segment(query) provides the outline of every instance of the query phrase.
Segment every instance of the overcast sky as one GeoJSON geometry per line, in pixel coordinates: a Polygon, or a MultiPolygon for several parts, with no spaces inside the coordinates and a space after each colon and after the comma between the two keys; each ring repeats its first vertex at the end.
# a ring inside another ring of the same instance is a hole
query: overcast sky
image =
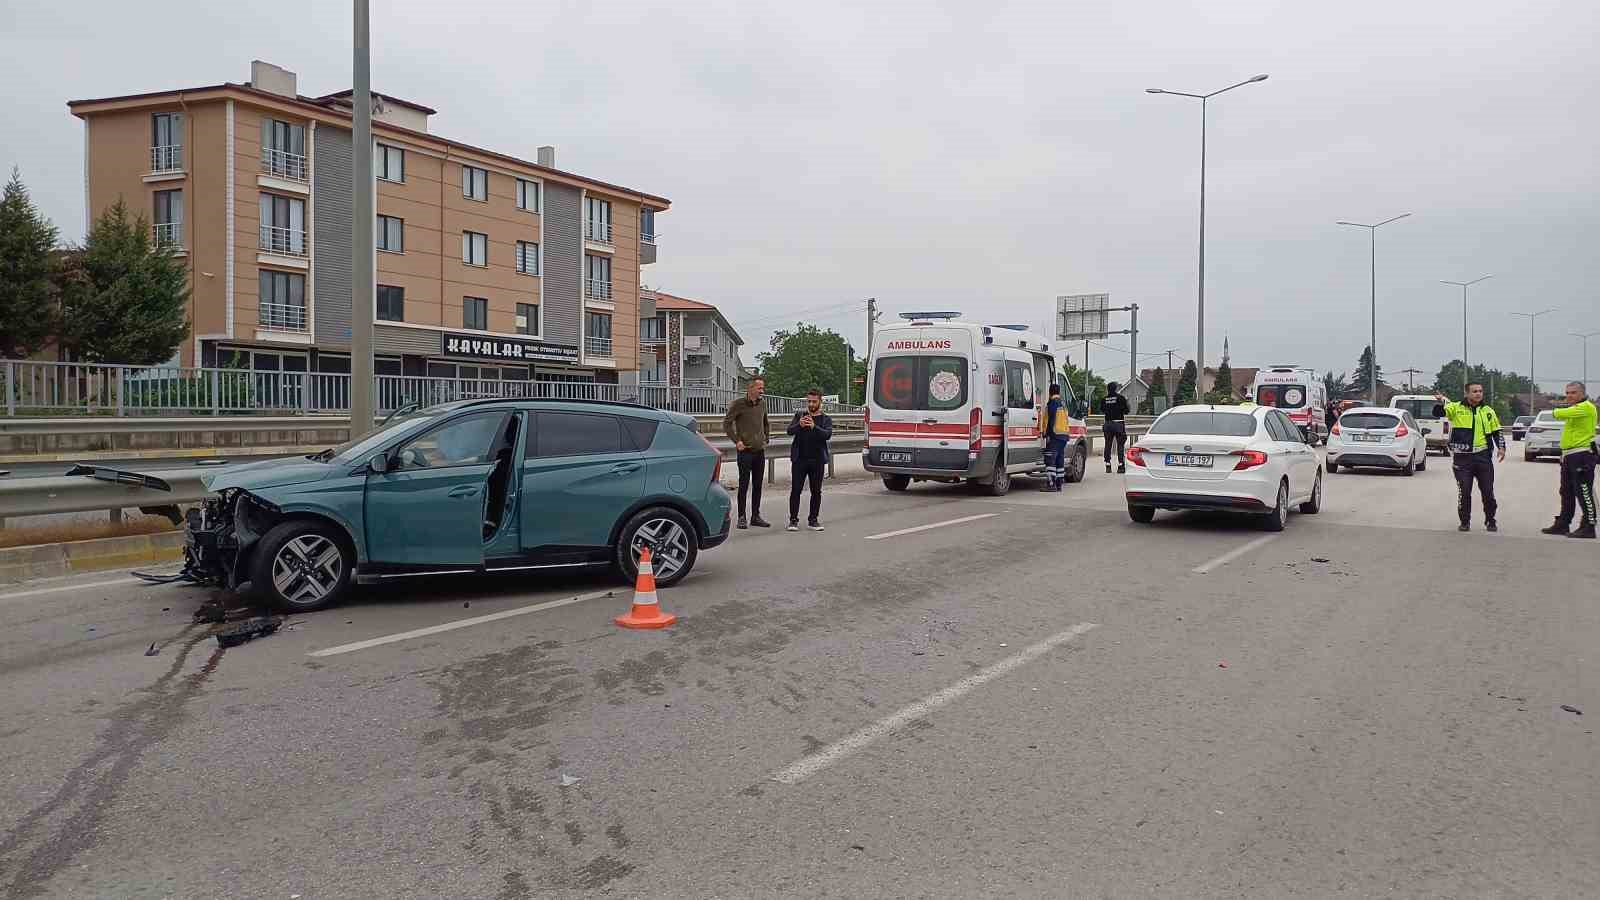
{"type": "MultiPolygon", "coordinates": [[[[373,0],[373,87],[438,108],[435,133],[530,158],[539,144],[555,144],[559,167],[671,198],[674,208],[658,218],[661,261],[645,270],[647,284],[719,305],[744,335],[748,362],[777,326],[801,317],[865,342],[861,297],[876,296],[883,310],[958,309],[981,321],[1049,323],[1056,294],[1104,291],[1142,306],[1140,350],[1194,349],[1200,102],[1143,93],[1149,87],[1205,93],[1262,72],[1272,77],[1210,101],[1207,342],[1213,364],[1227,334],[1236,366],[1288,362],[1349,371],[1368,339],[1368,235],[1333,223],[1413,215],[1378,232],[1379,361],[1390,373],[1413,365],[1429,374],[1460,352],[1460,291],[1437,282],[1497,275],[1473,290],[1469,324],[1472,361],[1527,371],[1528,326],[1509,311],[1560,308],[1539,320],[1539,379],[1577,377],[1582,364],[1576,331],[1600,330],[1600,214],[1596,208],[1600,57],[1593,51],[1600,21],[1594,2],[1387,2],[1069,3],[586,2],[450,4],[373,0]]],[[[349,5],[330,1],[237,4],[168,0],[162,2],[0,3],[0,95],[10,112],[0,138],[0,163],[19,166],[37,201],[70,239],[83,235],[82,131],[66,100],[248,79],[249,60],[259,57],[298,72],[302,94],[349,87],[349,5]]],[[[1096,349],[1093,368],[1126,364],[1126,356],[1096,349]]],[[[1592,375],[1600,382],[1600,338],[1593,339],[1592,375]]]]}

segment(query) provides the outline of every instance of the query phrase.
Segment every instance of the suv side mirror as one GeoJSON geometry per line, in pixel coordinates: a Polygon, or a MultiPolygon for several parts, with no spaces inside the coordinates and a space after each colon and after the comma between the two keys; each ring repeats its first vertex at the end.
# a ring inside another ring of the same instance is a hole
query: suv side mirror
{"type": "Polygon", "coordinates": [[[369,469],[376,474],[385,474],[390,470],[391,460],[386,452],[379,452],[369,461],[369,469]]]}

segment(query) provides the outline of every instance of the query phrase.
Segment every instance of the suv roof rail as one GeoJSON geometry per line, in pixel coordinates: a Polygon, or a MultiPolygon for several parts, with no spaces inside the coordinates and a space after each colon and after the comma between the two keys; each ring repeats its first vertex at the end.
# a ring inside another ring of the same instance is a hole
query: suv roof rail
{"type": "Polygon", "coordinates": [[[635,410],[643,410],[657,413],[664,412],[656,407],[634,402],[585,398],[521,397],[491,397],[489,398],[475,398],[464,402],[462,406],[473,406],[500,403],[558,403],[591,404],[625,408],[635,410]]]}

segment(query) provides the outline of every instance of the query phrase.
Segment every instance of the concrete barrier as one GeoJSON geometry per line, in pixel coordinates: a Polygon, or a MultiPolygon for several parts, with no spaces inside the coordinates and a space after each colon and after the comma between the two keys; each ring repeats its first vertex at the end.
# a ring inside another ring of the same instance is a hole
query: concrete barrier
{"type": "Polygon", "coordinates": [[[0,549],[0,583],[13,583],[26,580],[63,576],[108,569],[129,568],[170,563],[181,559],[184,540],[182,531],[156,533],[71,542],[0,549]]]}

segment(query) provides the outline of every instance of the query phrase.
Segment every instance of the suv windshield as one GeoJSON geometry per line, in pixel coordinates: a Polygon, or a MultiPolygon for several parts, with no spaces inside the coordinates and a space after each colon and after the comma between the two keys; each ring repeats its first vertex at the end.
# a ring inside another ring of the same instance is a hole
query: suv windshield
{"type": "Polygon", "coordinates": [[[1378,413],[1348,413],[1340,418],[1339,422],[1343,427],[1359,429],[1392,429],[1400,424],[1399,417],[1378,413]]]}
{"type": "Polygon", "coordinates": [[[1258,388],[1255,400],[1257,405],[1290,409],[1303,407],[1306,403],[1307,391],[1304,385],[1292,384],[1278,384],[1276,385],[1263,385],[1258,388]]]}
{"type": "Polygon", "coordinates": [[[368,454],[395,438],[436,417],[437,410],[424,410],[400,417],[374,432],[361,438],[332,447],[312,457],[319,461],[329,461],[336,459],[343,461],[360,461],[368,454]]]}
{"type": "Polygon", "coordinates": [[[1256,425],[1254,416],[1248,414],[1208,412],[1179,412],[1165,414],[1149,428],[1149,434],[1181,434],[1219,436],[1248,437],[1255,433],[1256,425]]]}

